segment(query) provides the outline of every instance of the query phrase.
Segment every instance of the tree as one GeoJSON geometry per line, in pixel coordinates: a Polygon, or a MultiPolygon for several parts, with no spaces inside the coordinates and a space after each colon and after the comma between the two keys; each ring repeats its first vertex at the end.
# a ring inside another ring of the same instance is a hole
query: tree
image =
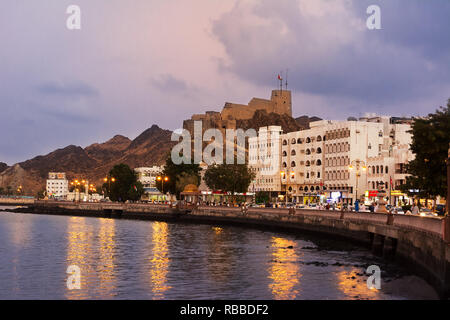
{"type": "Polygon", "coordinates": [[[266,203],[270,201],[269,192],[265,191],[257,191],[255,195],[255,199],[256,203],[266,203]]]}
{"type": "Polygon", "coordinates": [[[111,183],[111,191],[109,196],[112,201],[119,201],[124,202],[128,200],[136,201],[140,199],[144,191],[142,184],[138,181],[136,172],[127,165],[125,164],[120,164],[114,166],[108,174],[116,180],[111,183]]]}
{"type": "Polygon", "coordinates": [[[221,164],[219,165],[214,165],[209,167],[205,173],[204,179],[207,186],[211,189],[216,190],[220,190],[224,192],[231,192],[233,203],[235,199],[236,193],[243,193],[247,192],[249,186],[255,175],[247,166],[246,164],[221,164]]]}
{"type": "Polygon", "coordinates": [[[202,170],[198,164],[185,164],[183,163],[178,165],[174,164],[171,158],[171,155],[169,154],[166,160],[164,168],[160,175],[163,177],[168,177],[168,181],[163,181],[163,179],[160,181],[156,180],[156,186],[159,191],[164,191],[164,193],[168,192],[177,196],[178,198],[186,185],[191,183],[198,186],[200,181],[200,171],[202,170]]]}
{"type": "Polygon", "coordinates": [[[446,162],[450,139],[450,98],[446,107],[441,107],[433,114],[429,114],[428,117],[423,119],[419,118],[415,120],[412,126],[412,139],[411,150],[415,155],[415,159],[409,162],[406,168],[408,173],[412,175],[406,178],[406,183],[401,186],[401,190],[409,194],[414,194],[424,198],[433,198],[437,196],[446,197],[447,193],[447,183],[446,162]],[[419,190],[419,193],[410,192],[410,190],[419,190]]]}

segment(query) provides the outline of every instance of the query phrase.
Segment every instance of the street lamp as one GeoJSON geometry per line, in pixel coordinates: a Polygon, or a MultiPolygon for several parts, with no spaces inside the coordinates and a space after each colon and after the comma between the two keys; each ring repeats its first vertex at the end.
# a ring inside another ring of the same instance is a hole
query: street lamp
{"type": "Polygon", "coordinates": [[[113,183],[117,180],[115,178],[110,175],[108,176],[103,179],[105,183],[108,182],[108,197],[110,196],[111,184],[112,181],[113,183]]]}
{"type": "Polygon", "coordinates": [[[165,182],[169,181],[169,177],[165,176],[164,177],[160,176],[157,176],[157,181],[161,181],[162,185],[162,190],[161,192],[164,196],[164,182],[165,182]]]}
{"type": "Polygon", "coordinates": [[[361,177],[361,172],[366,173],[367,169],[366,164],[364,161],[357,159],[351,162],[348,168],[349,172],[351,172],[354,170],[355,170],[356,182],[355,201],[358,199],[358,182],[360,175],[361,177]]]}

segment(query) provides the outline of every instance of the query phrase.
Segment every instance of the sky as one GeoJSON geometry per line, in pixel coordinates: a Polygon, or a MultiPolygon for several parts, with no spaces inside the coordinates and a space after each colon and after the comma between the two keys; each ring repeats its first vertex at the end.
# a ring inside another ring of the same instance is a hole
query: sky
{"type": "Polygon", "coordinates": [[[367,112],[394,116],[420,116],[433,112],[450,98],[450,0],[138,0],[2,0],[0,4],[0,162],[12,164],[73,144],[84,147],[96,142],[103,142],[118,134],[133,138],[153,124],[172,130],[182,127],[182,122],[193,114],[211,110],[220,111],[225,102],[248,103],[252,97],[269,98],[271,90],[278,87],[277,74],[288,69],[288,84],[293,96],[293,116],[307,115],[336,120],[361,116],[367,112]],[[381,8],[381,30],[369,30],[366,25],[368,7],[375,4],[381,8]],[[81,10],[81,30],[69,30],[65,24],[70,15],[65,12],[70,5],[78,5],[81,10]]]}

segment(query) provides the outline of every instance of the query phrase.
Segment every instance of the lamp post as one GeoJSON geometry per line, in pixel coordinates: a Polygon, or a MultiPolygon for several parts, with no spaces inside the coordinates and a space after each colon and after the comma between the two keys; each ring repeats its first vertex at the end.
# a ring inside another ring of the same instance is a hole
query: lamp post
{"type": "Polygon", "coordinates": [[[164,180],[165,182],[169,181],[169,177],[165,176],[164,177],[162,176],[157,176],[157,181],[161,181],[162,185],[162,190],[161,192],[164,196],[164,180]]]}
{"type": "Polygon", "coordinates": [[[112,181],[113,183],[117,180],[115,178],[110,175],[109,175],[103,179],[105,183],[108,182],[108,197],[110,197],[111,183],[112,181]]]}
{"type": "Polygon", "coordinates": [[[285,202],[287,205],[287,180],[285,175],[285,171],[282,171],[280,172],[281,180],[285,180],[286,178],[285,193],[285,202]]]}
{"type": "Polygon", "coordinates": [[[351,162],[348,168],[349,172],[353,172],[351,171],[355,170],[356,185],[355,194],[355,203],[357,199],[358,201],[358,182],[359,178],[361,175],[361,171],[365,173],[367,169],[366,164],[364,161],[357,159],[356,159],[352,161],[351,162]]]}

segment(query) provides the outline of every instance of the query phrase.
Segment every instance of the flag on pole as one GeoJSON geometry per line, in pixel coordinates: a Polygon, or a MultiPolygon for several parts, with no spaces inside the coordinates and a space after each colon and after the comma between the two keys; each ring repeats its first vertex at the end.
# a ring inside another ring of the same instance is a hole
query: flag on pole
{"type": "Polygon", "coordinates": [[[391,176],[390,178],[390,183],[392,189],[393,187],[393,181],[391,176]]]}
{"type": "Polygon", "coordinates": [[[278,80],[282,81],[282,78],[280,74],[278,74],[278,80]]]}

